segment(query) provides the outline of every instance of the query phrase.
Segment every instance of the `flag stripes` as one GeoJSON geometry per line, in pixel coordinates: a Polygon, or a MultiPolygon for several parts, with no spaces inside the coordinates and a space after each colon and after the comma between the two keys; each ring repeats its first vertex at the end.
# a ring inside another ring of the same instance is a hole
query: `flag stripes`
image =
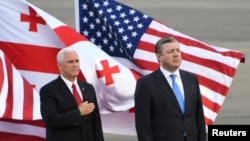
{"type": "MultiPolygon", "coordinates": [[[[147,29],[145,34],[148,34],[155,37],[155,39],[159,39],[157,38],[162,37],[170,35],[174,36],[183,44],[190,47],[192,46],[198,48],[204,49],[210,51],[221,54],[224,56],[228,56],[237,59],[241,59],[242,55],[242,53],[241,52],[233,51],[229,49],[217,47],[210,46],[189,36],[183,34],[165,25],[155,21],[151,21],[153,22],[149,25],[149,27],[148,31],[147,29]]],[[[145,41],[151,42],[151,43],[155,44],[155,42],[154,38],[150,38],[150,40],[146,39],[145,41]]],[[[141,40],[144,40],[144,35],[141,40]]]]}
{"type": "MultiPolygon", "coordinates": [[[[22,119],[31,120],[33,120],[33,114],[34,106],[33,108],[34,104],[33,105],[34,101],[34,98],[33,93],[34,95],[35,91],[33,91],[33,87],[31,87],[29,83],[24,79],[20,79],[24,81],[23,82],[19,84],[23,84],[24,92],[23,92],[24,94],[23,99],[24,97],[23,102],[23,112],[22,110],[23,115],[22,119]]],[[[17,114],[21,115],[20,113],[17,114]]]]}
{"type": "Polygon", "coordinates": [[[54,30],[57,35],[61,40],[64,44],[66,46],[71,46],[71,45],[80,41],[87,41],[89,40],[85,38],[85,37],[75,33],[76,31],[72,29],[68,26],[60,26],[54,29],[54,30]]]}
{"type": "Polygon", "coordinates": [[[1,94],[3,90],[2,90],[5,76],[4,73],[4,68],[3,64],[4,66],[3,61],[0,57],[0,97],[1,95],[1,94]]]}
{"type": "Polygon", "coordinates": [[[13,67],[9,60],[8,60],[4,54],[1,55],[2,59],[0,59],[5,61],[4,63],[6,68],[5,69],[7,74],[5,75],[9,77],[8,78],[4,83],[3,86],[7,86],[6,101],[3,103],[6,105],[0,105],[6,108],[5,109],[1,109],[3,114],[0,114],[4,118],[12,118],[13,111],[14,109],[13,110],[14,104],[13,106],[14,100],[13,102],[14,98],[13,93],[14,89],[12,83],[13,85],[13,71],[12,69],[13,67]]]}
{"type": "MultiPolygon", "coordinates": [[[[182,53],[182,58],[187,61],[190,62],[194,62],[194,59],[196,64],[203,66],[207,68],[210,68],[214,70],[219,72],[223,72],[224,75],[228,75],[228,76],[232,77],[232,76],[236,71],[236,69],[226,64],[223,64],[219,62],[214,60],[208,59],[205,58],[206,54],[204,52],[204,56],[203,54],[200,54],[200,56],[197,56],[198,53],[202,53],[202,51],[200,50],[196,52],[195,50],[189,50],[189,52],[187,48],[186,47],[182,53]],[[227,68],[226,70],[224,69],[227,68]],[[192,53],[189,53],[190,52],[192,53]]],[[[213,54],[214,58],[216,58],[217,54],[213,54]]],[[[221,58],[221,60],[226,60],[222,58],[221,58]]],[[[207,53],[209,53],[208,51],[207,53]]]]}
{"type": "Polygon", "coordinates": [[[125,124],[127,129],[123,134],[134,134],[133,96],[134,88],[136,81],[141,76],[149,73],[159,67],[154,51],[154,45],[162,36],[173,35],[180,41],[181,45],[183,60],[182,68],[188,71],[194,72],[198,75],[204,106],[206,124],[212,124],[215,119],[226,96],[236,71],[242,53],[223,48],[215,47],[206,44],[172,29],[155,20],[152,21],[146,31],[142,36],[132,57],[132,62],[128,59],[109,55],[92,43],[86,38],[82,36],[66,25],[35,6],[23,0],[9,0],[0,3],[0,10],[2,14],[0,16],[0,23],[3,34],[0,34],[0,48],[7,57],[0,56],[0,69],[4,71],[0,75],[0,79],[3,78],[3,81],[0,80],[0,103],[0,136],[19,135],[28,135],[25,137],[35,137],[36,141],[45,137],[45,130],[44,125],[41,121],[39,96],[38,92],[41,86],[58,76],[58,71],[56,63],[56,55],[60,48],[67,47],[75,48],[80,55],[82,73],[80,77],[94,85],[98,96],[98,101],[103,121],[105,125],[104,130],[116,133],[124,131],[123,122],[128,122],[131,124],[125,124]],[[113,83],[105,86],[106,77],[98,77],[96,73],[103,69],[103,60],[111,67],[119,68],[120,73],[112,74],[113,83]],[[36,19],[30,19],[25,22],[20,21],[20,15],[33,15],[36,19]],[[39,24],[35,25],[37,19],[44,20],[43,24],[39,24]],[[34,123],[38,118],[39,124],[34,123]],[[11,119],[9,122],[3,119],[11,119]],[[117,127],[118,122],[121,128],[117,127]],[[2,132],[9,132],[8,135],[2,132]],[[7,14],[9,18],[4,18],[7,14]],[[122,123],[120,125],[120,119],[122,119],[122,123]],[[21,119],[17,122],[15,119],[21,119]],[[111,125],[115,120],[115,124],[111,125]],[[25,121],[30,120],[30,122],[25,121]]]}
{"type": "Polygon", "coordinates": [[[39,97],[35,96],[37,97],[34,96],[39,94],[34,90],[34,89],[21,75],[7,57],[1,51],[1,60],[2,64],[6,64],[3,66],[3,70],[6,70],[6,76],[8,76],[6,80],[5,78],[2,86],[7,88],[7,92],[5,93],[1,93],[1,107],[0,114],[2,118],[11,119],[21,119],[32,120],[36,118],[40,119],[41,118],[40,113],[40,111],[38,115],[37,109],[34,108],[34,105],[39,105],[39,101],[36,100],[36,104],[33,102],[39,97]],[[37,115],[38,116],[33,116],[35,110],[37,115]]]}
{"type": "MultiPolygon", "coordinates": [[[[158,21],[152,20],[148,27],[142,35],[138,45],[135,43],[137,46],[133,55],[133,62],[138,69],[136,70],[143,75],[147,74],[153,71],[159,67],[159,65],[155,55],[155,43],[161,38],[165,36],[174,36],[180,43],[182,53],[183,61],[181,68],[196,74],[198,77],[199,83],[201,88],[201,92],[204,105],[206,108],[205,117],[207,122],[206,124],[213,122],[227,94],[232,81],[241,58],[242,58],[242,53],[228,49],[217,47],[212,46],[197,40],[193,38],[174,30],[158,21]]],[[[82,9],[87,9],[89,5],[90,9],[97,12],[102,6],[105,14],[100,14],[100,17],[106,20],[105,22],[116,29],[114,21],[105,17],[108,12],[106,13],[105,8],[109,9],[107,5],[96,7],[91,6],[92,3],[89,1],[91,3],[83,2],[84,8],[82,9]]],[[[91,32],[92,29],[82,26],[82,30],[86,32],[86,31],[91,32]]],[[[109,1],[110,8],[119,3],[109,1]]],[[[90,15],[87,20],[92,20],[90,15]]],[[[114,12],[113,14],[119,14],[119,12],[114,12]]],[[[120,36],[119,32],[115,33],[120,36]]],[[[86,20],[88,18],[83,16],[86,20]]],[[[88,17],[88,14],[84,15],[88,17]]],[[[119,41],[123,42],[122,39],[119,41]]],[[[125,27],[128,25],[124,25],[125,27]]]]}
{"type": "Polygon", "coordinates": [[[0,141],[15,141],[18,139],[25,139],[29,140],[31,139],[37,141],[44,141],[45,135],[45,131],[44,124],[42,120],[31,120],[33,121],[20,120],[0,119],[0,137],[1,135],[0,141]],[[7,127],[9,128],[6,128],[7,127]]]}
{"type": "Polygon", "coordinates": [[[183,60],[181,67],[181,69],[194,73],[198,76],[199,84],[201,88],[201,92],[205,111],[206,124],[212,124],[227,94],[241,58],[243,57],[241,52],[235,51],[228,49],[212,46],[179,32],[148,16],[135,9],[131,8],[116,1],[108,0],[104,3],[100,0],[92,0],[86,1],[82,0],[78,0],[82,7],[79,7],[79,16],[78,23],[79,27],[77,27],[83,35],[87,36],[94,43],[101,44],[103,50],[111,56],[118,56],[122,58],[123,56],[119,54],[114,54],[105,46],[112,46],[112,42],[109,44],[98,39],[100,37],[90,33],[94,31],[105,35],[107,31],[95,21],[97,19],[106,22],[104,26],[108,29],[113,29],[106,35],[114,34],[122,39],[116,39],[123,44],[128,52],[135,52],[132,55],[132,61],[137,68],[138,73],[145,75],[153,71],[159,67],[159,65],[155,55],[155,43],[161,38],[165,36],[174,36],[180,43],[183,60]],[[140,38],[141,39],[137,42],[133,36],[128,36],[127,32],[137,33],[140,38]],[[95,26],[95,29],[91,28],[86,21],[90,22],[92,26],[95,26]],[[130,13],[126,11],[133,11],[134,16],[130,13]],[[93,18],[92,14],[100,16],[93,18]],[[130,19],[129,23],[122,22],[130,19]],[[116,18],[109,17],[109,15],[116,16],[116,18]],[[119,16],[125,14],[126,18],[119,16]],[[136,22],[131,21],[136,17],[136,22]],[[124,32],[118,32],[125,28],[124,32]],[[129,41],[123,39],[128,37],[129,41]],[[131,28],[126,29],[126,28],[131,26],[134,30],[131,28]],[[136,49],[129,49],[134,46],[136,49]],[[79,21],[79,19],[84,19],[83,21],[79,21]],[[92,11],[91,15],[88,11],[92,11]],[[146,16],[148,20],[144,20],[146,16]],[[144,33],[140,34],[142,30],[144,33]],[[120,24],[116,24],[118,21],[120,24]]]}
{"type": "Polygon", "coordinates": [[[34,71],[52,73],[58,73],[58,70],[56,64],[56,55],[59,50],[59,48],[44,46],[33,45],[7,42],[0,41],[0,48],[11,61],[14,64],[17,69],[34,71]],[[27,62],[25,63],[19,63],[21,62],[27,62]],[[46,67],[46,66],[50,66],[51,67],[46,67]],[[32,64],[34,65],[29,65],[32,64]]]}

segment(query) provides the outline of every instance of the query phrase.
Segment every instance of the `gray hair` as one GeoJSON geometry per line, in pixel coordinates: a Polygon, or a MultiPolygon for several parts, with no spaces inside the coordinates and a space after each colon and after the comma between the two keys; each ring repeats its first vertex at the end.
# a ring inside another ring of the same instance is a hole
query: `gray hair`
{"type": "Polygon", "coordinates": [[[156,45],[155,46],[155,53],[161,53],[162,51],[162,45],[166,43],[169,43],[177,41],[173,36],[166,36],[168,37],[164,37],[157,41],[156,45]]]}
{"type": "Polygon", "coordinates": [[[66,48],[62,48],[57,54],[57,61],[58,63],[62,63],[62,62],[64,59],[64,53],[69,52],[75,52],[75,50],[73,48],[69,47],[64,47],[66,48]]]}

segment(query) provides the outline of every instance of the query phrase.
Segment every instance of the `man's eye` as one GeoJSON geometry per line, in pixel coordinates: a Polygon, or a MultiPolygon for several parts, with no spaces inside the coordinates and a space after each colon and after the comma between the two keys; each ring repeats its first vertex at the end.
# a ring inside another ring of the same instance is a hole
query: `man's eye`
{"type": "Polygon", "coordinates": [[[180,49],[173,49],[171,50],[167,50],[167,53],[171,53],[176,52],[174,51],[180,52],[180,49]]]}
{"type": "Polygon", "coordinates": [[[168,50],[167,53],[173,53],[175,51],[173,50],[168,50]]]}

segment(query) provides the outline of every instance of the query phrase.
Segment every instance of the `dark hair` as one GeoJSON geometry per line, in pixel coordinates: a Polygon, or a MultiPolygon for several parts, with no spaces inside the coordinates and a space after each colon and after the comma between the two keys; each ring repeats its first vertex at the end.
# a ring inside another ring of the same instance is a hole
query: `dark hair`
{"type": "Polygon", "coordinates": [[[162,45],[166,43],[176,42],[175,41],[177,40],[172,36],[166,36],[168,37],[164,37],[157,41],[156,45],[155,46],[155,53],[160,53],[162,50],[162,45]]]}

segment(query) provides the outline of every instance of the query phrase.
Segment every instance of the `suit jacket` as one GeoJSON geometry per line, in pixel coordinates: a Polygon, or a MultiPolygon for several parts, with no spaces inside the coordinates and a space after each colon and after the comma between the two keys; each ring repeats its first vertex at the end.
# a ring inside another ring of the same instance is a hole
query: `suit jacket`
{"type": "Polygon", "coordinates": [[[187,141],[206,141],[206,133],[204,117],[201,96],[197,78],[194,74],[181,70],[180,69],[180,73],[184,89],[185,97],[185,113],[183,114],[178,104],[178,102],[173,92],[171,87],[161,71],[159,69],[150,74],[139,79],[136,86],[135,95],[135,117],[137,136],[139,141],[184,141],[184,133],[186,136],[187,141]]]}
{"type": "Polygon", "coordinates": [[[68,88],[65,83],[60,76],[54,80],[43,86],[40,90],[41,112],[43,120],[46,126],[46,141],[104,141],[101,121],[98,106],[95,90],[91,84],[80,81],[77,82],[81,90],[82,96],[84,101],[93,102],[95,105],[95,110],[90,114],[86,116],[81,116],[79,111],[78,106],[71,92],[68,88]]]}

